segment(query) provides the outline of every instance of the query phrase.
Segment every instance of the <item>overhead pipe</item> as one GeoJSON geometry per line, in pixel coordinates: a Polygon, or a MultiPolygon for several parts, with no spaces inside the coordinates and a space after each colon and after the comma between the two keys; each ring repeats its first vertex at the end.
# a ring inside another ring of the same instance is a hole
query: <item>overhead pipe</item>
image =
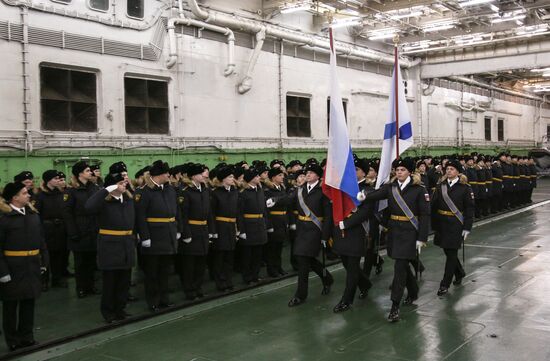
{"type": "Polygon", "coordinates": [[[471,79],[467,77],[459,76],[450,76],[446,78],[448,78],[455,81],[477,86],[488,89],[493,90],[499,91],[507,94],[517,96],[534,100],[539,101],[544,100],[540,97],[520,92],[502,88],[481,82],[471,79]]]}
{"type": "Polygon", "coordinates": [[[222,27],[207,23],[196,19],[186,18],[183,11],[182,0],[179,0],[179,17],[169,19],[168,22],[169,52],[169,58],[166,63],[167,68],[172,68],[177,61],[178,56],[175,32],[175,25],[180,24],[178,25],[194,26],[206,29],[223,34],[227,36],[228,46],[228,63],[226,68],[224,71],[224,76],[229,76],[234,73],[236,67],[234,54],[235,40],[234,32],[230,29],[226,27],[222,27]]]}
{"type": "Polygon", "coordinates": [[[255,47],[251,56],[245,75],[241,81],[238,86],[238,90],[239,94],[244,94],[249,91],[252,87],[252,74],[262,49],[266,36],[266,30],[264,26],[256,35],[256,42],[255,47]]]}
{"type": "MultiPolygon", "coordinates": [[[[196,0],[187,0],[188,5],[194,16],[203,21],[221,26],[225,26],[233,29],[237,29],[258,34],[265,26],[267,36],[282,39],[288,41],[306,45],[312,47],[330,50],[330,43],[328,39],[283,28],[268,24],[264,24],[259,21],[248,19],[234,15],[230,15],[219,12],[207,11],[200,8],[196,0]]],[[[348,56],[389,65],[394,65],[394,56],[376,51],[338,42],[334,42],[336,52],[345,54],[348,56]]],[[[403,58],[399,61],[401,66],[407,68],[413,66],[407,58],[403,58]]]]}

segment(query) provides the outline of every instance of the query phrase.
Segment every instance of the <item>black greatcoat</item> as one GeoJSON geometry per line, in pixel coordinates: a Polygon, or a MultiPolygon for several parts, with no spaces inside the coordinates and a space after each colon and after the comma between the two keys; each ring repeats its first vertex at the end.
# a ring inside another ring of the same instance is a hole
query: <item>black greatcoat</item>
{"type": "Polygon", "coordinates": [[[465,174],[467,178],[468,182],[471,186],[473,190],[475,198],[477,199],[479,198],[480,190],[480,186],[478,182],[478,178],[476,170],[474,167],[466,167],[465,174]]]}
{"type": "Polygon", "coordinates": [[[86,185],[79,182],[74,188],[68,188],[64,196],[64,205],[63,212],[65,223],[67,228],[68,242],[68,248],[73,251],[80,252],[96,252],[96,247],[97,235],[98,229],[95,215],[89,213],[85,208],[86,201],[95,193],[99,190],[98,186],[91,182],[87,182],[86,185]]]}
{"type": "Polygon", "coordinates": [[[363,202],[359,207],[344,220],[344,237],[342,237],[342,232],[338,225],[334,226],[332,237],[334,242],[333,251],[339,255],[357,257],[361,257],[365,255],[366,249],[366,233],[362,223],[370,219],[373,213],[373,207],[374,203],[370,202],[363,202]]]}
{"type": "Polygon", "coordinates": [[[4,213],[0,218],[0,278],[10,274],[11,281],[4,283],[0,283],[0,298],[4,301],[17,301],[37,298],[41,292],[42,284],[40,267],[48,267],[48,253],[43,235],[40,218],[33,208],[27,207],[25,216],[14,210],[5,203],[3,203],[0,210],[4,213]],[[4,254],[5,251],[30,251],[39,249],[39,254],[27,256],[9,256],[4,254]]]}
{"type": "Polygon", "coordinates": [[[222,186],[214,189],[211,193],[211,211],[214,219],[212,233],[217,234],[217,238],[213,240],[213,249],[220,251],[232,251],[235,249],[236,239],[236,221],[239,209],[238,206],[239,193],[237,189],[233,187],[228,190],[222,186]],[[215,218],[220,218],[236,220],[232,222],[225,220],[220,220],[215,218]]]}
{"type": "Polygon", "coordinates": [[[288,208],[292,202],[292,194],[288,194],[284,186],[280,186],[278,190],[270,181],[265,181],[265,196],[266,200],[271,198],[276,202],[275,205],[267,210],[268,216],[267,229],[273,228],[273,232],[270,234],[269,241],[272,242],[283,243],[288,237],[288,208]]]}
{"type": "Polygon", "coordinates": [[[135,215],[134,202],[129,193],[123,194],[123,201],[122,203],[110,195],[106,189],[101,189],[92,196],[86,203],[86,209],[91,213],[97,215],[98,226],[102,230],[125,231],[132,231],[132,234],[124,235],[111,235],[99,233],[97,239],[97,264],[99,270],[122,270],[132,268],[135,264],[135,235],[133,234],[135,219],[135,215]]]}
{"type": "Polygon", "coordinates": [[[405,215],[392,194],[392,187],[396,187],[412,212],[417,217],[419,225],[418,232],[409,221],[404,221],[389,219],[387,241],[388,255],[394,259],[401,259],[414,260],[416,257],[416,241],[427,242],[430,224],[429,220],[430,216],[430,209],[429,194],[425,187],[420,184],[420,180],[417,176],[413,176],[409,184],[400,192],[397,180],[383,186],[379,189],[371,193],[367,194],[364,202],[370,202],[384,199],[388,199],[388,210],[391,215],[404,217],[405,215]]]}
{"type": "Polygon", "coordinates": [[[209,242],[209,227],[212,223],[212,216],[210,206],[210,191],[203,183],[200,190],[192,184],[183,189],[178,197],[178,202],[181,208],[182,222],[183,231],[182,234],[182,239],[191,238],[191,242],[188,243],[180,242],[180,252],[186,255],[200,256],[204,256],[208,254],[209,242]],[[197,222],[206,222],[206,224],[193,224],[197,222]]]}
{"type": "Polygon", "coordinates": [[[301,187],[304,201],[308,207],[318,218],[322,219],[322,231],[313,222],[299,220],[300,216],[306,216],[305,212],[302,208],[299,203],[298,197],[296,197],[294,208],[298,211],[297,221],[297,228],[296,239],[294,243],[294,255],[298,256],[317,257],[321,249],[321,240],[328,241],[331,236],[333,226],[332,221],[332,209],[330,201],[323,193],[319,182],[308,194],[307,189],[307,183],[301,187]]]}
{"type": "Polygon", "coordinates": [[[57,189],[51,190],[45,186],[36,196],[35,208],[36,208],[42,221],[44,235],[47,245],[49,251],[65,251],[67,247],[65,220],[63,220],[64,194],[57,189]]]}
{"type": "Polygon", "coordinates": [[[256,189],[248,187],[240,191],[238,200],[239,206],[238,223],[239,233],[246,233],[246,239],[240,239],[239,242],[245,246],[255,246],[262,245],[267,243],[267,230],[266,225],[267,219],[267,215],[264,191],[261,186],[257,186],[256,189]],[[262,215],[262,218],[249,218],[245,217],[245,214],[252,215],[262,215]]]}
{"type": "Polygon", "coordinates": [[[503,169],[501,165],[500,165],[496,162],[494,162],[492,166],[492,179],[493,183],[492,192],[493,197],[500,196],[502,196],[504,186],[503,181],[503,169]]]}
{"type": "Polygon", "coordinates": [[[155,185],[150,181],[136,196],[135,200],[136,204],[136,223],[141,242],[151,239],[151,247],[141,247],[141,253],[144,255],[171,255],[176,253],[177,249],[177,233],[182,231],[181,222],[181,216],[177,202],[176,190],[170,184],[165,184],[163,188],[155,185]],[[151,222],[147,220],[149,218],[175,218],[177,222],[151,222]]]}
{"type": "Polygon", "coordinates": [[[445,177],[438,185],[432,199],[432,228],[435,232],[434,244],[446,249],[457,249],[461,248],[463,239],[462,234],[462,230],[471,231],[475,209],[474,196],[473,191],[467,183],[465,178],[461,176],[459,181],[451,187],[448,186],[448,182],[445,177]],[[464,217],[464,224],[461,223],[455,215],[445,215],[438,213],[438,209],[449,213],[450,210],[443,198],[442,191],[442,184],[447,185],[447,191],[450,198],[464,217]]]}

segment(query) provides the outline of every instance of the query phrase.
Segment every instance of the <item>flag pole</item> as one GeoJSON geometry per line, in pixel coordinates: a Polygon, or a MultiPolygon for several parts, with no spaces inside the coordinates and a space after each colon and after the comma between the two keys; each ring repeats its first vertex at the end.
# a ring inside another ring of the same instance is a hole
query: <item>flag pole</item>
{"type": "Polygon", "coordinates": [[[396,159],[399,159],[399,154],[400,156],[399,149],[399,93],[398,89],[399,85],[398,72],[398,49],[399,35],[396,34],[393,39],[394,43],[394,70],[395,86],[394,97],[395,111],[396,139],[396,159]]]}
{"type": "MultiPolygon", "coordinates": [[[[333,38],[333,30],[331,25],[329,28],[329,29],[330,51],[335,54],[333,38]]],[[[341,230],[341,237],[344,238],[345,238],[345,231],[343,230],[341,230]]],[[[330,128],[329,131],[330,133],[330,128]]],[[[330,137],[330,134],[329,135],[330,137]]]]}

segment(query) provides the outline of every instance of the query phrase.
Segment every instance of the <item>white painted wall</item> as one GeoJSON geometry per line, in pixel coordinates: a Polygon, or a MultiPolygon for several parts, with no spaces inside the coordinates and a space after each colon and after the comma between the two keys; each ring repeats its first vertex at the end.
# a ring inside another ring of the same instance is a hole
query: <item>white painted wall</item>
{"type": "MultiPolygon", "coordinates": [[[[236,47],[237,73],[227,78],[222,75],[227,61],[227,44],[185,36],[178,36],[179,57],[177,66],[170,70],[165,69],[167,43],[159,62],[153,62],[31,45],[29,56],[31,91],[31,128],[34,149],[45,147],[116,146],[127,148],[143,146],[168,146],[178,148],[194,145],[215,145],[226,148],[270,148],[280,146],[291,148],[325,147],[327,139],[326,102],[328,95],[328,65],[285,56],[281,60],[283,124],[280,123],[279,78],[279,55],[262,52],[255,69],[253,89],[245,95],[238,94],[236,87],[246,68],[252,49],[236,47]],[[63,133],[42,131],[40,127],[40,106],[39,65],[44,62],[95,69],[98,76],[98,133],[63,133]],[[170,122],[170,136],[142,135],[127,135],[124,130],[124,99],[123,78],[126,73],[139,74],[165,79],[169,82],[170,122]],[[286,137],[285,98],[287,93],[298,93],[311,97],[311,113],[312,137],[307,139],[286,137]]],[[[497,141],[496,117],[505,118],[505,140],[511,140],[509,145],[529,146],[546,134],[546,124],[550,122],[550,110],[497,100],[492,103],[490,112],[465,113],[461,116],[471,118],[471,122],[463,124],[463,140],[457,140],[457,118],[461,117],[460,111],[446,106],[447,102],[460,103],[461,92],[439,88],[430,96],[418,96],[415,79],[408,79],[409,105],[415,136],[419,141],[421,133],[424,146],[468,144],[477,145],[506,145],[497,141]],[[493,142],[484,141],[484,119],[486,115],[493,117],[493,142]],[[416,110],[420,99],[422,112],[420,120],[416,110]]],[[[338,67],[342,97],[348,101],[348,123],[351,138],[356,147],[379,148],[388,111],[388,95],[391,77],[338,67]]],[[[23,128],[21,43],[0,40],[0,53],[3,57],[0,72],[0,124],[0,146],[24,146],[23,128]]],[[[120,40],[130,34],[128,41],[146,43],[151,37],[153,29],[141,32],[113,28],[91,23],[32,12],[29,20],[32,26],[46,26],[79,33],[94,33],[98,29],[108,37],[120,40]]],[[[0,21],[19,21],[17,9],[0,4],[0,21]]],[[[488,98],[472,94],[463,94],[464,102],[488,102],[488,98]]],[[[302,25],[306,22],[303,16],[298,16],[296,21],[302,25]]],[[[247,0],[248,5],[253,7],[256,2],[247,0]]]]}

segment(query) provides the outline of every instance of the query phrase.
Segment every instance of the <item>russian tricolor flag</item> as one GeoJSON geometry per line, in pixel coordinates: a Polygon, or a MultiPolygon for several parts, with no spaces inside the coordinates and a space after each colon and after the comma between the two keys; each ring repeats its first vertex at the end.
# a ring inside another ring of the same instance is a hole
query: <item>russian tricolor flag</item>
{"type": "Polygon", "coordinates": [[[329,31],[331,48],[330,61],[330,118],[328,152],[323,187],[323,192],[332,202],[334,224],[337,224],[350,214],[360,202],[355,198],[359,190],[357,180],[352,150],[350,143],[340,91],[338,82],[336,69],[337,65],[337,59],[333,43],[332,27],[329,31]]]}

